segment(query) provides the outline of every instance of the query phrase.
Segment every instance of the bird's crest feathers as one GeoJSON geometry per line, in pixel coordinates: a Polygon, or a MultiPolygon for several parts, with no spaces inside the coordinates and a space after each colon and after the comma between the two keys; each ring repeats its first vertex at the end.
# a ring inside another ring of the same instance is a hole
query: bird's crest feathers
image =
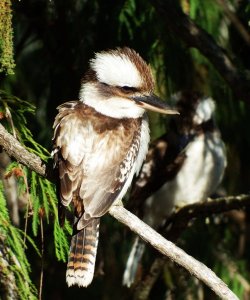
{"type": "Polygon", "coordinates": [[[152,90],[154,85],[151,70],[144,60],[140,56],[140,55],[133,50],[129,48],[125,47],[126,48],[118,48],[114,50],[104,51],[95,54],[95,58],[90,61],[90,66],[96,73],[97,78],[99,82],[105,83],[112,86],[127,87],[142,88],[145,84],[149,90],[152,90]]]}

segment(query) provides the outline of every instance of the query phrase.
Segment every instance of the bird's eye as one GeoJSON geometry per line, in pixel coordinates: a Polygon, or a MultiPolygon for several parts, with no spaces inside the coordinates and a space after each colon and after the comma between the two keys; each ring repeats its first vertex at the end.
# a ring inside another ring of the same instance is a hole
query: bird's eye
{"type": "Polygon", "coordinates": [[[124,86],[120,87],[121,90],[126,93],[135,92],[136,90],[136,88],[128,86],[124,86]]]}

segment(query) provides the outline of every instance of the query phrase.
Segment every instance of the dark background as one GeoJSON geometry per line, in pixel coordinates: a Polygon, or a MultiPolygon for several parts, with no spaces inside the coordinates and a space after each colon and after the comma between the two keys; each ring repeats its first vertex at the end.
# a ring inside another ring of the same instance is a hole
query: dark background
{"type": "MultiPolygon", "coordinates": [[[[166,99],[173,93],[185,89],[195,89],[214,98],[217,104],[216,118],[227,148],[228,165],[222,187],[225,194],[249,193],[250,157],[249,153],[250,137],[249,133],[250,117],[249,108],[245,101],[234,94],[234,86],[228,85],[221,74],[200,51],[187,45],[182,36],[175,34],[166,26],[162,17],[155,8],[160,1],[153,5],[148,1],[138,0],[117,1],[57,0],[25,0],[13,2],[14,55],[16,66],[14,75],[1,75],[0,89],[36,105],[36,116],[28,116],[28,126],[31,130],[35,140],[51,151],[52,126],[57,106],[65,101],[77,99],[82,77],[94,52],[119,46],[129,46],[139,52],[143,58],[151,64],[156,80],[157,94],[166,99]]],[[[105,216],[102,220],[100,242],[97,261],[97,275],[90,287],[86,289],[67,288],[65,282],[65,263],[58,262],[55,256],[51,229],[49,225],[45,227],[45,254],[43,299],[113,299],[132,299],[132,292],[121,286],[122,273],[133,235],[109,216],[105,216]]],[[[244,210],[239,221],[227,214],[209,218],[209,222],[199,217],[182,235],[179,242],[180,246],[213,269],[242,299],[250,299],[249,284],[249,263],[248,212],[244,210]]],[[[239,71],[249,78],[250,70],[250,47],[225,11],[225,7],[230,9],[236,20],[244,26],[250,36],[249,26],[250,12],[249,1],[182,0],[178,7],[212,36],[216,43],[222,47],[233,61],[239,71]]],[[[186,273],[170,264],[156,284],[151,294],[151,299],[199,299],[197,291],[201,288],[206,298],[211,300],[211,294],[186,273]],[[166,289],[171,290],[175,296],[168,298],[164,295],[166,289]]],[[[164,132],[167,123],[159,115],[150,114],[152,140],[164,132]]],[[[32,278],[38,287],[40,272],[40,260],[32,251],[28,251],[28,256],[32,264],[32,278]]],[[[145,271],[150,259],[158,254],[149,247],[145,259],[145,271]]],[[[180,19],[173,20],[177,26],[180,19]]],[[[173,5],[177,5],[178,1],[173,1],[173,5]]]]}

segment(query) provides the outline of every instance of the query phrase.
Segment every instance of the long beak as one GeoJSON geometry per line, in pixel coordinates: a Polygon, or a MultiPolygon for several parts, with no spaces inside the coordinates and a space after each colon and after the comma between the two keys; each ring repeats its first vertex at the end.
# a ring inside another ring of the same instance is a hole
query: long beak
{"type": "Polygon", "coordinates": [[[156,95],[152,94],[153,95],[140,96],[136,96],[131,98],[136,102],[136,104],[146,109],[157,112],[165,114],[178,114],[180,113],[176,110],[172,108],[164,102],[158,97],[156,95]]]}

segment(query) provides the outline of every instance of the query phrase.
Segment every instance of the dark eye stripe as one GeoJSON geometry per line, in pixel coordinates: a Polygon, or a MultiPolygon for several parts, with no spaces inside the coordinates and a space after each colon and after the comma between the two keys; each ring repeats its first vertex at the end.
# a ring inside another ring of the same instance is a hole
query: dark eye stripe
{"type": "Polygon", "coordinates": [[[126,92],[135,92],[138,90],[136,88],[128,86],[124,86],[122,87],[118,87],[121,91],[126,92]]]}

